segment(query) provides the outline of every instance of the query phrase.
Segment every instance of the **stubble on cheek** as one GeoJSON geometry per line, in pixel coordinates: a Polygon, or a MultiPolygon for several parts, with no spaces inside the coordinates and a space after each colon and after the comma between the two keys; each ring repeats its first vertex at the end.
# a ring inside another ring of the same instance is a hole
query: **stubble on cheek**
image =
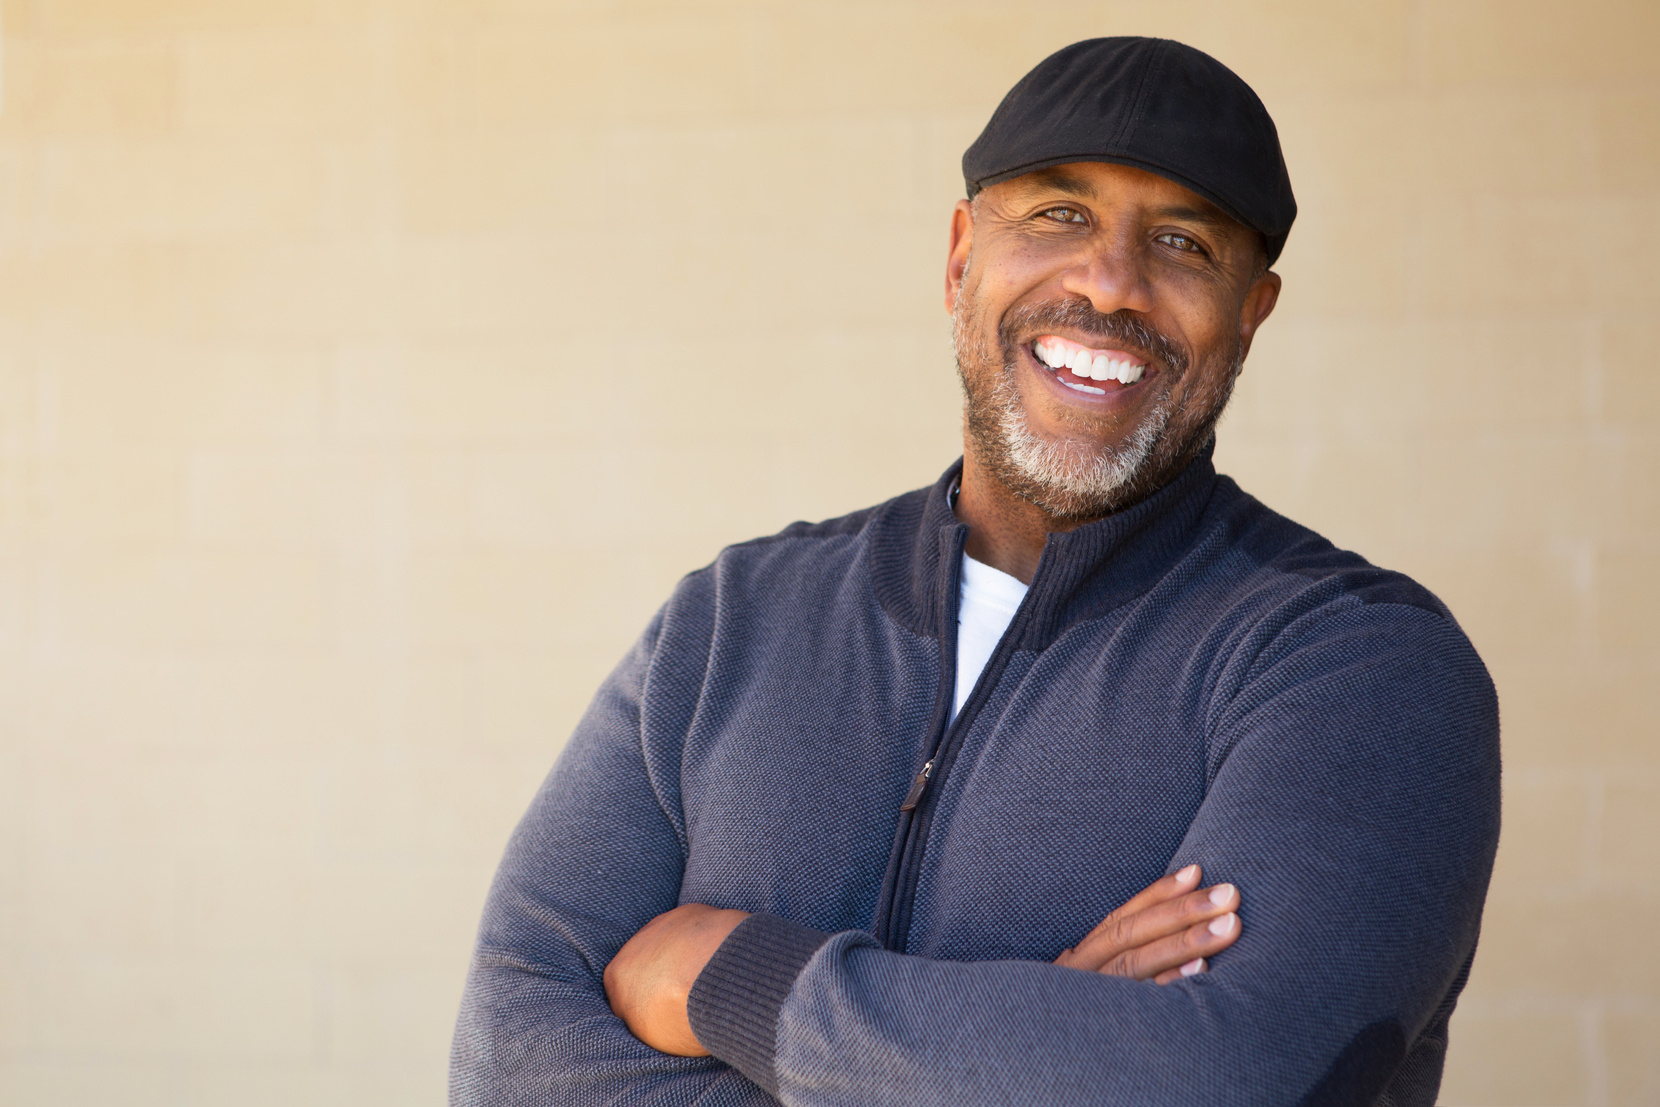
{"type": "Polygon", "coordinates": [[[1191,373],[1188,352],[1138,317],[1122,312],[1104,316],[1082,299],[1023,305],[1004,315],[993,341],[978,301],[966,280],[953,313],[954,348],[964,394],[967,437],[978,459],[1007,490],[1057,518],[1082,521],[1107,515],[1145,497],[1170,479],[1209,436],[1230,392],[1240,364],[1236,348],[1231,368],[1214,381],[1211,374],[1191,373]],[[1143,406],[1138,422],[1114,443],[1100,443],[1097,430],[1063,410],[1058,418],[1076,422],[1079,434],[1039,433],[1032,428],[1021,388],[1017,336],[1048,328],[1069,329],[1100,337],[1103,345],[1123,341],[1152,355],[1161,370],[1147,385],[1159,389],[1143,406]]]}

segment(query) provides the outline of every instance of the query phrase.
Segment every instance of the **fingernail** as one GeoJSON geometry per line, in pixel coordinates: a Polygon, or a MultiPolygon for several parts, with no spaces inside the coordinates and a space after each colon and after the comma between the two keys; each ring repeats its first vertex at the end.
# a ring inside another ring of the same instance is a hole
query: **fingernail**
{"type": "Polygon", "coordinates": [[[1175,875],[1178,882],[1183,884],[1192,883],[1198,879],[1199,873],[1199,865],[1193,864],[1185,867],[1177,872],[1175,875]]]}
{"type": "Polygon", "coordinates": [[[1209,894],[1209,899],[1213,905],[1222,906],[1229,903],[1236,891],[1232,884],[1222,884],[1214,887],[1209,894]]]}
{"type": "Polygon", "coordinates": [[[1197,958],[1181,966],[1179,970],[1180,974],[1184,977],[1192,976],[1204,971],[1205,966],[1205,962],[1203,958],[1197,958]]]}
{"type": "Polygon", "coordinates": [[[1236,923],[1236,915],[1229,913],[1218,917],[1210,923],[1208,929],[1214,936],[1223,937],[1232,932],[1236,923]]]}

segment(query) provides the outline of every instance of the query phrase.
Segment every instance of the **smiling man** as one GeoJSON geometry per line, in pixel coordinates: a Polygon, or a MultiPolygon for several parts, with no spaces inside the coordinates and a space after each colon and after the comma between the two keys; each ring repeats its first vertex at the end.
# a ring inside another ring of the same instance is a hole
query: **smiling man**
{"type": "Polygon", "coordinates": [[[1250,88],[1209,56],[1162,39],[1095,39],[1060,50],[1015,86],[963,160],[968,196],[953,212],[945,282],[965,400],[965,455],[934,486],[844,518],[733,547],[684,582],[601,690],[513,838],[490,896],[455,1041],[451,1101],[460,1104],[1433,1104],[1451,1015],[1472,958],[1498,831],[1498,708],[1485,669],[1450,614],[1430,593],[1266,509],[1211,467],[1213,432],[1256,333],[1278,300],[1276,261],[1296,212],[1273,124],[1250,88]]]}

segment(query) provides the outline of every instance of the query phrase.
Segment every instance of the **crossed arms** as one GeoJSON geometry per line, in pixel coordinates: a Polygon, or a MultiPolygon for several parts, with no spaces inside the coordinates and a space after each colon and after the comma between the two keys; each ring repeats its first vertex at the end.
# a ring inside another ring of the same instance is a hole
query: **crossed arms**
{"type": "Polygon", "coordinates": [[[1366,1102],[1410,1076],[1422,1102],[1433,1096],[1446,1017],[1471,955],[1496,835],[1496,712],[1480,665],[1457,629],[1418,609],[1382,605],[1348,616],[1341,633],[1370,651],[1365,666],[1322,667],[1320,642],[1289,649],[1272,680],[1225,722],[1227,754],[1171,864],[1181,866],[1052,962],[945,961],[891,952],[856,929],[814,935],[772,998],[735,1013],[741,1034],[699,1042],[684,1013],[692,979],[745,913],[681,904],[691,842],[667,766],[640,739],[655,676],[656,624],[602,689],[513,838],[490,896],[456,1037],[451,1101],[460,1105],[534,1102],[726,1105],[1212,1103],[1225,1083],[1235,1103],[1366,1102]],[[1396,711],[1361,728],[1334,726],[1355,698],[1377,700],[1379,688],[1408,688],[1396,711]],[[1189,866],[1228,873],[1238,891],[1213,904],[1189,866]],[[1244,910],[1245,920],[1207,943],[1208,922],[1244,910]],[[1180,975],[1195,957],[1217,957],[1209,972],[1180,975]],[[1320,784],[1305,770],[1318,758],[1320,784]]]}
{"type": "MultiPolygon", "coordinates": [[[[1207,960],[1233,944],[1239,936],[1239,892],[1230,883],[1199,889],[1200,865],[1188,865],[1151,885],[1109,915],[1076,946],[1061,952],[1054,965],[1163,984],[1207,971],[1207,960]]],[[[748,912],[692,903],[660,914],[634,935],[604,969],[604,988],[610,1007],[640,1041],[662,1052],[685,1057],[709,1056],[691,1026],[687,1003],[696,980],[727,936],[749,916],[748,912]]]]}

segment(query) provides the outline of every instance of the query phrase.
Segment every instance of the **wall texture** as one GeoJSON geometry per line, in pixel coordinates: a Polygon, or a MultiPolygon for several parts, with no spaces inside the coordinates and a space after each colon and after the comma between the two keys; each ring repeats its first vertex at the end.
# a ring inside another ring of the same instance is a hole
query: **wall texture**
{"type": "Polygon", "coordinates": [[[1448,1104],[1660,1104],[1660,572],[1660,8],[1649,0],[1176,0],[1070,3],[1053,0],[0,0],[4,79],[0,119],[0,1102],[7,1104],[437,1104],[471,934],[498,849],[594,686],[678,577],[727,542],[852,509],[930,480],[957,454],[957,401],[939,289],[956,160],[1008,84],[1051,48],[1096,33],[1170,34],[1217,54],[1256,86],[1278,119],[1303,211],[1281,266],[1287,287],[1221,432],[1220,464],[1272,505],[1440,591],[1469,628],[1500,684],[1508,748],[1506,833],[1476,973],[1455,1021],[1448,1104]]]}

